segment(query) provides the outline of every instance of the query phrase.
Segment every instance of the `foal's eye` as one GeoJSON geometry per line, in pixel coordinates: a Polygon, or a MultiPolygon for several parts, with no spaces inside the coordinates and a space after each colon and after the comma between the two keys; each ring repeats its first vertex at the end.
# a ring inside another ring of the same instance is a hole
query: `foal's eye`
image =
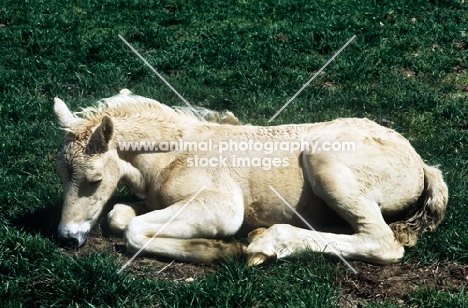
{"type": "Polygon", "coordinates": [[[102,178],[95,178],[97,179],[88,180],[89,185],[95,185],[99,184],[102,180],[102,178]]]}
{"type": "Polygon", "coordinates": [[[94,180],[89,182],[90,185],[95,185],[101,182],[103,180],[101,179],[97,179],[99,180],[94,180]]]}
{"type": "Polygon", "coordinates": [[[86,179],[89,185],[95,185],[101,182],[102,180],[102,173],[100,172],[92,172],[86,176],[86,179]]]}

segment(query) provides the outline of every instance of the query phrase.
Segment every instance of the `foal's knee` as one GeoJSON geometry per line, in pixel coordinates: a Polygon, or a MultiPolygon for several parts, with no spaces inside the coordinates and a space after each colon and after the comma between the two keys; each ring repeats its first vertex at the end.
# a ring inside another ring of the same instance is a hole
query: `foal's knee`
{"type": "Polygon", "coordinates": [[[135,211],[130,207],[126,205],[122,204],[116,204],[112,210],[108,213],[107,217],[109,228],[111,232],[118,235],[122,235],[127,226],[132,218],[136,216],[135,211]]]}

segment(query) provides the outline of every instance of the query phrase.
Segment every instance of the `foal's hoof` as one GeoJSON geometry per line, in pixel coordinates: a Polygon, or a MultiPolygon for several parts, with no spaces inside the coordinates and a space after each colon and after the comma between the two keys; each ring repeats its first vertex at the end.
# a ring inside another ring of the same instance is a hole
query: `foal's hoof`
{"type": "Polygon", "coordinates": [[[262,253],[255,253],[255,254],[248,256],[247,264],[249,267],[254,266],[260,265],[268,260],[268,256],[266,254],[262,253]]]}

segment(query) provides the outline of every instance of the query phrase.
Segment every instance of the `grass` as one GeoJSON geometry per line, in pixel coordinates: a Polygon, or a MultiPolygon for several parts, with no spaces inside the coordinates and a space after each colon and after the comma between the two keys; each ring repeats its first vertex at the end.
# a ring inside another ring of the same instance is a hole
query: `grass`
{"type": "MultiPolygon", "coordinates": [[[[275,120],[273,124],[314,122],[349,116],[392,121],[395,129],[407,137],[427,163],[440,165],[450,189],[450,199],[446,218],[437,231],[423,236],[416,247],[409,249],[403,262],[426,264],[437,262],[457,262],[468,265],[468,236],[466,232],[468,163],[467,101],[468,73],[468,7],[465,1],[323,1],[220,1],[93,1],[89,0],[25,2],[6,0],[0,9],[0,130],[2,134],[0,148],[0,297],[5,307],[38,306],[185,306],[189,303],[195,306],[306,307],[335,307],[339,296],[339,288],[333,281],[334,264],[317,256],[284,261],[251,270],[238,262],[227,262],[218,272],[191,284],[164,282],[150,276],[144,279],[127,274],[116,275],[121,262],[104,253],[97,252],[79,258],[61,255],[52,233],[29,226],[25,218],[60,206],[62,190],[55,169],[54,157],[60,148],[63,136],[57,127],[52,110],[53,97],[59,96],[74,109],[91,105],[98,99],[114,95],[122,88],[128,88],[137,94],[154,98],[168,105],[182,105],[180,101],[116,36],[121,33],[190,103],[218,110],[229,109],[245,122],[262,125],[353,35],[357,35],[355,41],[275,120]]],[[[422,290],[407,298],[405,305],[450,307],[468,305],[465,293],[422,290]]],[[[129,194],[120,189],[120,196],[129,194]]]]}

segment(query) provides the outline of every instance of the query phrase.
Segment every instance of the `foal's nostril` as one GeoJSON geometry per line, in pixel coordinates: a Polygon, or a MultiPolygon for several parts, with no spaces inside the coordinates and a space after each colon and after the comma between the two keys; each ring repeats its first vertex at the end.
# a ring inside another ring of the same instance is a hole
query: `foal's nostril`
{"type": "Polygon", "coordinates": [[[75,238],[63,237],[59,236],[59,243],[60,247],[69,248],[78,248],[79,240],[75,238]]]}
{"type": "Polygon", "coordinates": [[[68,248],[72,248],[76,249],[84,245],[87,241],[88,233],[86,232],[79,232],[75,234],[65,233],[65,235],[60,232],[58,232],[58,239],[60,247],[68,248]]]}

